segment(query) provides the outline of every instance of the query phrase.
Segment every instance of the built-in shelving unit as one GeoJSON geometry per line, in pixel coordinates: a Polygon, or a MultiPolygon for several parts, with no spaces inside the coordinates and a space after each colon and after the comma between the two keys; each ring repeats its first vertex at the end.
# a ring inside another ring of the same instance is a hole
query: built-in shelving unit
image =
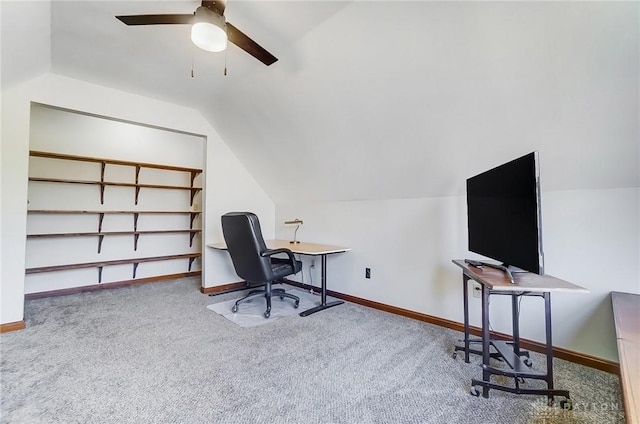
{"type": "Polygon", "coordinates": [[[26,269],[26,274],[33,274],[85,268],[98,268],[98,283],[102,283],[102,271],[103,267],[113,265],[120,265],[133,264],[133,273],[132,278],[135,279],[138,266],[140,263],[149,262],[183,259],[188,259],[189,261],[188,271],[190,271],[194,260],[200,256],[200,253],[188,253],[190,254],[169,255],[153,257],[139,258],[124,259],[104,261],[81,263],[59,265],[39,267],[30,268],[26,269]]]}
{"type": "Polygon", "coordinates": [[[179,190],[188,190],[191,194],[191,206],[195,195],[202,189],[199,187],[194,187],[194,179],[203,171],[199,169],[156,164],[133,162],[118,160],[97,158],[37,151],[30,151],[30,156],[74,161],[91,162],[101,164],[101,175],[100,180],[83,180],[52,178],[30,177],[29,181],[73,184],[96,185],[100,187],[100,203],[104,205],[104,194],[106,186],[131,187],[135,189],[135,204],[137,205],[141,188],[179,190]],[[139,176],[141,168],[147,168],[191,173],[191,182],[190,186],[181,186],[139,183],[139,176]],[[107,165],[122,165],[135,167],[135,183],[115,182],[105,181],[105,170],[107,165]]]}
{"type": "Polygon", "coordinates": [[[189,253],[184,253],[186,246],[174,254],[139,257],[128,257],[105,260],[72,261],[53,265],[28,267],[25,271],[27,275],[90,268],[96,268],[98,272],[97,282],[102,284],[103,268],[108,266],[133,264],[132,277],[134,280],[140,263],[181,260],[188,260],[187,274],[193,274],[192,268],[194,261],[200,257],[201,253],[192,251],[195,236],[201,233],[201,229],[193,227],[197,217],[202,213],[193,207],[195,197],[202,189],[194,185],[197,176],[203,172],[199,169],[158,164],[125,161],[38,151],[31,151],[29,156],[47,159],[69,161],[69,168],[80,162],[97,163],[100,167],[100,179],[91,179],[59,178],[55,176],[29,176],[30,183],[45,183],[69,185],[94,185],[99,187],[100,207],[95,209],[72,208],[80,200],[73,196],[69,200],[70,209],[50,208],[28,209],[28,219],[37,215],[53,216],[72,215],[84,216],[96,215],[95,230],[89,231],[85,228],[70,231],[67,227],[62,231],[58,230],[52,222],[45,232],[41,230],[27,234],[27,240],[46,239],[60,239],[54,243],[62,249],[66,249],[66,240],[82,237],[97,237],[97,255],[101,254],[105,237],[131,235],[133,239],[133,250],[137,251],[140,236],[155,234],[165,235],[184,234],[189,236],[189,253]],[[130,187],[134,189],[133,206],[137,206],[141,193],[141,189],[170,190],[183,190],[189,192],[189,206],[182,209],[180,204],[172,204],[177,207],[172,210],[137,210],[133,207],[122,209],[108,209],[111,202],[105,200],[105,190],[107,186],[130,187]],[[187,173],[189,185],[144,183],[140,180],[140,170],[147,168],[163,171],[187,173]],[[139,218],[145,215],[160,215],[162,222],[172,216],[186,215],[188,218],[180,228],[173,228],[169,225],[151,229],[139,229],[139,218]],[[117,181],[109,181],[105,176],[108,165],[134,167],[135,182],[117,181]],[[132,219],[130,228],[111,230],[103,229],[105,217],[111,215],[131,215],[132,219]]]}
{"type": "Polygon", "coordinates": [[[193,229],[193,223],[195,219],[200,213],[195,211],[97,211],[75,210],[29,210],[28,214],[94,214],[98,216],[97,228],[96,232],[49,233],[28,234],[26,238],[61,237],[71,237],[94,236],[98,236],[98,245],[97,252],[100,253],[104,236],[113,235],[133,235],[134,246],[134,250],[137,250],[138,240],[141,234],[158,234],[187,233],[191,236],[189,246],[192,247],[194,236],[202,231],[198,229],[193,229]],[[190,225],[188,229],[160,230],[149,230],[139,231],[137,227],[140,214],[186,214],[190,215],[190,225]],[[133,229],[130,231],[103,231],[102,228],[105,214],[131,214],[133,217],[133,229]]]}

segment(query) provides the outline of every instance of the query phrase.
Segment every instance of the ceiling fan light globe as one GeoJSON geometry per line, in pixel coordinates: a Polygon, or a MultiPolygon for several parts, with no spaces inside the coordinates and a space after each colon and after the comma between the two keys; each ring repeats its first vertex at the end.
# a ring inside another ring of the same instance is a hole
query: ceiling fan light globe
{"type": "Polygon", "coordinates": [[[194,44],[201,49],[211,52],[220,52],[226,49],[227,45],[227,35],[225,29],[210,22],[198,22],[193,25],[191,31],[191,39],[194,44]]]}

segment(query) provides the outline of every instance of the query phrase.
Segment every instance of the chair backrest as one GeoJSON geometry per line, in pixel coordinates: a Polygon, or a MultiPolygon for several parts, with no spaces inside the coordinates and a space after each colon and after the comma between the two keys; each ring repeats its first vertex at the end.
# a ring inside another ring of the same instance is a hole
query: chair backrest
{"type": "Polygon", "coordinates": [[[250,212],[231,212],[222,216],[221,220],[224,238],[236,272],[238,276],[246,281],[254,283],[260,283],[272,280],[272,274],[271,261],[269,257],[262,257],[261,255],[267,248],[263,238],[259,221],[257,216],[250,212]]]}

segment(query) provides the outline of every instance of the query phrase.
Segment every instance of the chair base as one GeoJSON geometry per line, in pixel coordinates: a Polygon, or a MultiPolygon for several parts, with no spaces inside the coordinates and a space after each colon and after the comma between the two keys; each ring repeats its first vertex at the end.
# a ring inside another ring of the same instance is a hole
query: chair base
{"type": "Polygon", "coordinates": [[[267,306],[266,310],[263,314],[265,318],[269,318],[271,310],[271,296],[279,296],[282,301],[285,297],[289,298],[295,301],[294,308],[298,309],[300,299],[296,296],[285,292],[285,290],[281,288],[271,289],[271,284],[268,284],[266,288],[261,290],[253,290],[244,297],[236,301],[232,308],[232,312],[236,313],[238,310],[238,304],[245,302],[249,302],[255,298],[258,297],[264,296],[266,300],[267,306]]]}

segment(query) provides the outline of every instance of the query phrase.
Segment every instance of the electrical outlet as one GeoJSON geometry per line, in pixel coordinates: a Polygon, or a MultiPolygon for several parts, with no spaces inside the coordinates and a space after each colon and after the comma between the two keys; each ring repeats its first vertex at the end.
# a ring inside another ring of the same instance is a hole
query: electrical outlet
{"type": "Polygon", "coordinates": [[[473,284],[472,282],[472,287],[473,297],[476,298],[481,298],[482,296],[482,289],[480,285],[480,284],[474,282],[473,284]]]}
{"type": "Polygon", "coordinates": [[[371,277],[371,269],[369,268],[365,268],[365,277],[366,279],[370,279],[371,277]]]}

